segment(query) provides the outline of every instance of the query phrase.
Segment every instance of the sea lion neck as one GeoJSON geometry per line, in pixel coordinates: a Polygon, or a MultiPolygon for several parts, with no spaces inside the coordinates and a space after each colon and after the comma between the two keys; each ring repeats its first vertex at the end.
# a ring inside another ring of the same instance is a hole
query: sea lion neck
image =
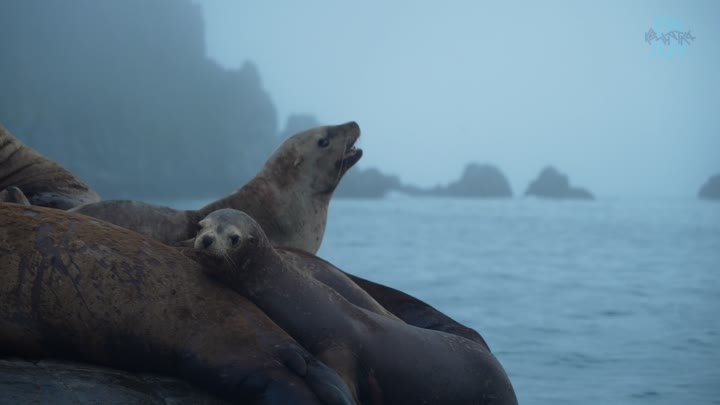
{"type": "Polygon", "coordinates": [[[278,272],[283,272],[287,270],[287,264],[282,257],[273,247],[270,241],[261,233],[254,245],[239,251],[231,253],[225,261],[224,266],[230,266],[232,271],[226,271],[222,272],[214,271],[221,279],[226,279],[234,288],[239,289],[249,296],[255,296],[262,293],[272,286],[278,272]]]}

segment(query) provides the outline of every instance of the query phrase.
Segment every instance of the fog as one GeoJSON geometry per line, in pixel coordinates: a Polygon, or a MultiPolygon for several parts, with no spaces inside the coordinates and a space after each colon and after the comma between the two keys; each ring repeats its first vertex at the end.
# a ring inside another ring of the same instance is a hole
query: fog
{"type": "Polygon", "coordinates": [[[313,113],[323,124],[357,120],[363,129],[361,144],[366,153],[359,167],[377,167],[384,172],[399,175],[405,182],[428,186],[458,178],[466,162],[493,162],[507,174],[516,194],[522,193],[530,180],[548,163],[568,173],[572,181],[587,187],[600,196],[692,196],[711,173],[720,171],[720,116],[717,112],[720,89],[720,5],[716,2],[569,2],[496,2],[458,1],[449,2],[373,1],[358,2],[314,1],[239,2],[228,0],[201,0],[205,20],[207,55],[227,67],[239,67],[249,59],[257,64],[263,85],[275,103],[281,123],[293,113],[313,113]],[[643,40],[650,27],[660,33],[669,20],[672,29],[690,30],[696,39],[677,53],[652,52],[658,45],[643,40]]]}

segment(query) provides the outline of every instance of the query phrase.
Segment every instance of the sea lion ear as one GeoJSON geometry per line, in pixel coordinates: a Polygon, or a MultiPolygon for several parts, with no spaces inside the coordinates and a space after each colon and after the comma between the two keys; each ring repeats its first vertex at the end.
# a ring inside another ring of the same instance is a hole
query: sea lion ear
{"type": "Polygon", "coordinates": [[[302,163],[303,159],[301,155],[299,155],[295,160],[293,164],[293,167],[297,167],[302,163]]]}

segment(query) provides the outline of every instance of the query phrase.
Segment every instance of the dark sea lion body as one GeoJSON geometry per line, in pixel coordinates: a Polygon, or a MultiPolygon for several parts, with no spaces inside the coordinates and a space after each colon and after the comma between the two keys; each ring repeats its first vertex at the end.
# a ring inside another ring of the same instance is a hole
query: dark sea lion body
{"type": "Polygon", "coordinates": [[[130,231],[83,216],[62,211],[0,203],[0,355],[30,358],[51,357],[67,358],[129,370],[165,373],[184,379],[221,397],[242,403],[279,404],[291,403],[312,404],[328,403],[347,404],[347,389],[334,372],[316,360],[254,305],[238,294],[214,283],[202,274],[200,266],[174,249],[130,231]]]}
{"type": "Polygon", "coordinates": [[[478,332],[461,324],[423,301],[400,291],[365,279],[346,272],[321,258],[298,249],[286,248],[276,248],[277,252],[283,255],[285,260],[292,260],[295,267],[301,267],[314,278],[334,289],[350,302],[361,307],[377,313],[383,313],[388,312],[399,319],[409,324],[417,327],[449,333],[477,342],[489,349],[486,342],[478,332]],[[386,311],[379,311],[370,306],[362,304],[365,296],[369,296],[373,302],[386,311]]]}
{"type": "Polygon", "coordinates": [[[32,205],[43,206],[62,209],[69,209],[84,204],[96,202],[100,200],[96,192],[84,182],[57,163],[53,161],[24,145],[0,125],[0,191],[11,186],[15,186],[21,189],[32,205]]]}
{"type": "Polygon", "coordinates": [[[122,405],[231,405],[232,402],[220,399],[182,380],[162,375],[146,373],[132,373],[100,366],[62,360],[36,360],[32,361],[14,358],[0,359],[0,405],[103,405],[107,404],[122,405]]]}
{"type": "Polygon", "coordinates": [[[234,193],[197,210],[183,211],[132,201],[105,201],[78,207],[74,211],[90,216],[133,230],[168,244],[176,244],[191,238],[195,235],[195,224],[211,212],[223,208],[239,209],[249,213],[261,224],[276,245],[292,247],[315,253],[319,248],[323,238],[327,217],[327,210],[332,194],[341,178],[362,157],[362,151],[353,146],[360,135],[360,130],[355,121],[340,125],[316,128],[291,136],[276,150],[259,173],[250,182],[234,193]]]}
{"type": "Polygon", "coordinates": [[[337,370],[353,390],[359,402],[365,404],[473,404],[518,404],[513,388],[501,365],[485,346],[455,335],[415,327],[371,312],[350,303],[335,291],[286,261],[271,245],[259,226],[247,215],[239,212],[232,224],[242,230],[239,241],[230,249],[221,254],[206,251],[203,246],[196,247],[207,272],[248,297],[313,354],[337,370]]]}
{"type": "Polygon", "coordinates": [[[460,336],[478,343],[490,350],[489,346],[481,335],[476,331],[456,321],[425,302],[401,291],[365,279],[345,272],[348,278],[370,295],[376,301],[391,313],[408,324],[425,329],[434,330],[460,336]]]}

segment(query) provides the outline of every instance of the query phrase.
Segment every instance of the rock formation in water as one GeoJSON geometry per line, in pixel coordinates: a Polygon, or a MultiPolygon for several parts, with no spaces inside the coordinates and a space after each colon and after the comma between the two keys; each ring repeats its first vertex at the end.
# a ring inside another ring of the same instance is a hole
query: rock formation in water
{"type": "Polygon", "coordinates": [[[406,185],[401,188],[403,192],[410,195],[423,196],[439,196],[473,198],[508,198],[512,197],[512,191],[509,182],[505,176],[497,167],[487,164],[470,163],[466,166],[460,179],[445,186],[439,186],[429,189],[424,189],[419,187],[406,185]]]}
{"type": "Polygon", "coordinates": [[[559,199],[577,199],[590,200],[594,199],[594,195],[584,188],[575,187],[571,186],[567,175],[560,172],[552,166],[548,166],[542,170],[537,178],[530,183],[525,193],[526,196],[534,196],[542,198],[559,199]]]}
{"type": "Polygon", "coordinates": [[[713,200],[720,200],[720,173],[710,177],[703,185],[699,191],[698,197],[702,199],[713,200]]]}
{"type": "Polygon", "coordinates": [[[334,194],[335,197],[344,198],[383,198],[389,191],[400,190],[402,186],[400,179],[396,176],[384,174],[375,168],[364,169],[356,168],[352,168],[344,177],[334,194]]]}
{"type": "Polygon", "coordinates": [[[204,23],[200,4],[190,0],[130,0],[114,1],[74,0],[69,2],[37,0],[0,1],[0,121],[27,144],[83,178],[105,198],[200,198],[225,194],[236,189],[252,177],[278,144],[276,108],[263,86],[257,68],[250,61],[238,69],[226,69],[206,57],[204,23]]]}
{"type": "Polygon", "coordinates": [[[466,166],[460,179],[449,184],[445,187],[437,190],[438,194],[442,195],[462,197],[487,198],[508,198],[512,197],[512,191],[509,182],[505,176],[497,167],[487,164],[483,164],[471,163],[466,166]]]}

